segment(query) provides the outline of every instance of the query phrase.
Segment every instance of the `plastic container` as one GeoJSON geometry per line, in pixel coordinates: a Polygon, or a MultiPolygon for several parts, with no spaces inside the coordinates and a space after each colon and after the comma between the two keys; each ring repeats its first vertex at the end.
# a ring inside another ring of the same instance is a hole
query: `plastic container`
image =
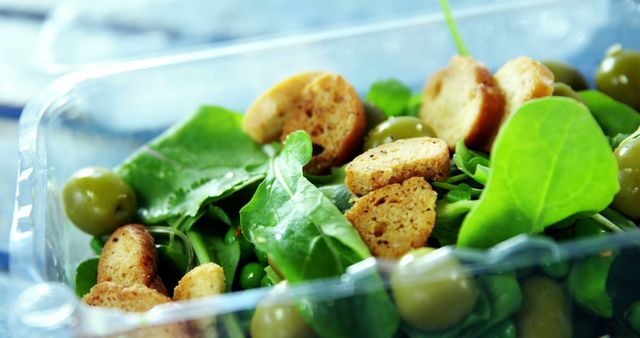
{"type": "MultiPolygon", "coordinates": [[[[74,171],[88,165],[115,166],[135,149],[175,122],[192,113],[202,104],[215,104],[241,111],[261,92],[286,76],[303,70],[322,69],[341,73],[363,93],[376,80],[394,77],[419,89],[429,74],[446,64],[456,52],[442,15],[436,13],[409,19],[347,28],[208,50],[202,50],[109,66],[63,77],[26,106],[20,122],[20,158],[16,203],[11,235],[11,275],[36,282],[58,282],[71,287],[77,263],[90,256],[89,237],[76,230],[65,217],[59,197],[63,184],[74,171]]],[[[640,49],[640,8],[634,1],[528,1],[479,4],[456,12],[460,30],[472,54],[492,69],[519,55],[564,61],[575,65],[591,80],[606,47],[619,42],[628,48],[640,49]]],[[[59,293],[54,285],[49,291],[55,295],[62,315],[49,326],[37,320],[23,321],[27,326],[40,323],[39,331],[58,330],[61,326],[80,336],[101,336],[148,326],[216,318],[210,325],[216,326],[218,335],[236,337],[248,332],[251,311],[268,290],[262,289],[210,298],[181,305],[160,306],[145,314],[130,314],[80,305],[71,293],[59,293]]],[[[499,273],[521,277],[545,271],[541,266],[557,262],[576,262],[590,257],[629,252],[632,258],[640,239],[640,233],[630,232],[613,236],[555,245],[540,239],[515,238],[488,252],[454,251],[442,250],[442,255],[456,255],[478,278],[499,273]]],[[[380,270],[383,280],[387,282],[393,263],[366,261],[352,267],[344,277],[326,281],[316,281],[293,288],[281,301],[299,302],[303,299],[328,306],[339,306],[350,315],[338,318],[353,328],[367,327],[359,298],[380,290],[380,281],[372,277],[371,271],[380,270]]],[[[364,332],[344,330],[345,335],[359,336],[364,332]]],[[[27,303],[32,292],[14,306],[27,303]]],[[[467,333],[480,335],[486,332],[478,329],[467,333]]],[[[585,311],[574,308],[576,316],[585,311]]],[[[30,302],[37,311],[38,302],[30,302]]]]}

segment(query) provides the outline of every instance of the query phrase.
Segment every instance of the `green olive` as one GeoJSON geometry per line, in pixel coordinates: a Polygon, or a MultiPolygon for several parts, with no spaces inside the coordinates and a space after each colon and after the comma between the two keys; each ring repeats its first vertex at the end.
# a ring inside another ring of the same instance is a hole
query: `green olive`
{"type": "Polygon", "coordinates": [[[363,147],[365,151],[369,149],[374,148],[383,144],[392,142],[399,139],[428,136],[432,137],[436,136],[432,129],[422,122],[419,118],[406,116],[397,117],[391,118],[379,124],[368,133],[363,147]]]}
{"type": "Polygon", "coordinates": [[[366,122],[365,131],[367,133],[379,124],[383,122],[387,118],[384,114],[380,109],[373,105],[365,101],[363,104],[365,111],[366,122]]]}
{"type": "Polygon", "coordinates": [[[574,90],[579,91],[588,89],[588,84],[584,77],[576,68],[564,63],[553,61],[544,61],[543,64],[554,74],[555,82],[560,82],[564,83],[574,90]]]}
{"type": "Polygon", "coordinates": [[[288,302],[286,295],[286,283],[282,282],[274,287],[257,306],[251,321],[251,336],[254,338],[286,338],[309,337],[316,337],[315,333],[309,325],[304,320],[295,305],[288,302]]]}
{"type": "Polygon", "coordinates": [[[243,266],[240,272],[239,284],[240,288],[245,290],[259,287],[263,278],[265,275],[264,267],[259,263],[255,262],[251,262],[243,266]]]}
{"type": "Polygon", "coordinates": [[[516,326],[519,338],[539,337],[552,338],[564,338],[572,336],[572,322],[570,302],[566,292],[562,285],[556,281],[546,277],[534,276],[525,280],[522,284],[523,300],[521,310],[515,315],[516,326]]]}
{"type": "Polygon", "coordinates": [[[620,186],[620,190],[615,197],[612,206],[626,216],[632,219],[640,220],[640,138],[634,138],[620,144],[615,151],[615,155],[618,165],[618,179],[620,186]]]}
{"type": "Polygon", "coordinates": [[[404,255],[397,265],[391,276],[391,287],[396,304],[403,319],[411,325],[423,330],[432,331],[447,329],[459,323],[473,311],[479,295],[478,287],[475,280],[467,269],[448,251],[439,250],[435,251],[429,248],[419,248],[404,255]],[[430,257],[421,257],[426,255],[430,257]]]}
{"type": "Polygon", "coordinates": [[[96,167],[83,168],[74,174],[64,186],[62,194],[65,212],[71,221],[81,230],[92,235],[103,235],[111,233],[114,229],[131,221],[136,211],[136,199],[134,191],[124,180],[109,169],[96,167]]]}
{"type": "Polygon", "coordinates": [[[632,107],[637,110],[640,110],[640,52],[632,50],[625,50],[619,45],[613,45],[607,52],[607,54],[602,61],[596,74],[595,84],[598,89],[611,97],[632,107]]]}
{"type": "Polygon", "coordinates": [[[560,82],[555,82],[553,85],[553,96],[559,96],[568,97],[573,99],[579,102],[584,103],[584,101],[580,95],[573,89],[568,85],[564,83],[560,82]]]}

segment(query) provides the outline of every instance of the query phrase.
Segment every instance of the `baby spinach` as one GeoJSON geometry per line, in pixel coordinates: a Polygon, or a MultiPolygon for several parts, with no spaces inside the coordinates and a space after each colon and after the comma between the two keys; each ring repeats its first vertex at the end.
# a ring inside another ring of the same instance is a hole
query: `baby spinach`
{"type": "Polygon", "coordinates": [[[75,288],[76,294],[81,297],[85,296],[97,282],[97,274],[99,259],[98,257],[94,257],[86,260],[82,262],[78,265],[76,269],[75,282],[75,288]]]}
{"type": "Polygon", "coordinates": [[[225,275],[225,288],[226,292],[232,291],[235,276],[240,260],[240,256],[241,252],[239,242],[225,243],[222,234],[208,230],[198,229],[187,232],[187,235],[193,245],[198,264],[203,264],[213,262],[222,267],[225,275]]]}
{"type": "Polygon", "coordinates": [[[383,111],[386,116],[396,116],[405,115],[407,107],[412,96],[411,89],[398,80],[390,79],[375,82],[370,88],[367,94],[367,100],[383,111]]]}
{"type": "Polygon", "coordinates": [[[636,131],[640,125],[640,114],[630,107],[622,103],[617,101],[603,93],[595,90],[588,90],[579,93],[585,103],[604,132],[607,136],[613,138],[620,134],[630,134],[636,131]]]}
{"type": "Polygon", "coordinates": [[[606,292],[606,282],[610,267],[616,256],[610,252],[606,254],[591,256],[577,262],[574,262],[569,273],[567,283],[567,289],[572,296],[576,303],[603,317],[611,318],[613,310],[612,299],[606,292]]]}
{"type": "Polygon", "coordinates": [[[139,208],[139,215],[144,223],[155,223],[179,217],[195,216],[203,204],[221,199],[263,178],[267,156],[260,147],[241,131],[241,123],[242,115],[219,107],[205,106],[189,119],[169,130],[137,151],[117,169],[118,174],[136,190],[139,208]]]}
{"type": "Polygon", "coordinates": [[[465,218],[459,234],[458,245],[486,248],[521,233],[539,233],[547,227],[568,217],[580,213],[596,213],[607,207],[619,189],[617,177],[617,165],[606,138],[586,107],[574,100],[560,97],[550,97],[530,101],[518,109],[502,128],[495,142],[491,159],[491,173],[478,204],[465,218]]]}
{"type": "Polygon", "coordinates": [[[240,210],[242,231],[258,249],[269,253],[287,280],[293,283],[317,278],[341,275],[348,266],[370,256],[368,249],[355,230],[338,209],[327,197],[303,176],[302,168],[312,157],[312,146],[309,136],[301,131],[291,134],[286,139],[281,153],[271,160],[267,176],[260,185],[251,201],[240,210]]]}
{"type": "Polygon", "coordinates": [[[456,145],[456,150],[452,158],[458,169],[480,184],[485,185],[490,172],[490,162],[486,155],[482,154],[482,153],[470,150],[465,145],[463,140],[460,140],[456,145]]]}

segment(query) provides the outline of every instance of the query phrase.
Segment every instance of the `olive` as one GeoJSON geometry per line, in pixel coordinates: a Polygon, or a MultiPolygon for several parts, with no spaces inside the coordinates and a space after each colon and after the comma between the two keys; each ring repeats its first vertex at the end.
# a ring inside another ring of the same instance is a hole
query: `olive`
{"type": "Polygon", "coordinates": [[[634,332],[639,333],[640,333],[640,301],[636,301],[636,302],[632,304],[626,312],[625,315],[626,320],[629,326],[634,332]]]}
{"type": "Polygon", "coordinates": [[[240,273],[239,285],[241,289],[247,289],[256,288],[260,286],[262,280],[265,275],[264,267],[259,263],[255,262],[251,262],[243,266],[240,273]]]}
{"type": "Polygon", "coordinates": [[[398,263],[391,276],[391,289],[399,311],[405,321],[415,327],[423,330],[432,331],[447,329],[461,322],[473,311],[479,296],[479,291],[475,280],[467,269],[447,250],[435,250],[428,248],[420,248],[405,254],[398,263]]]}
{"type": "Polygon", "coordinates": [[[561,284],[554,280],[547,277],[534,276],[525,280],[522,284],[523,300],[521,309],[515,316],[516,327],[519,338],[539,337],[552,338],[564,338],[572,336],[572,323],[570,302],[564,289],[561,284]]]}
{"type": "Polygon", "coordinates": [[[224,239],[224,244],[232,244],[238,242],[240,249],[240,261],[245,262],[251,259],[254,255],[254,245],[245,238],[242,233],[240,229],[235,227],[230,227],[225,234],[224,239]]]}
{"type": "Polygon", "coordinates": [[[607,54],[602,61],[596,74],[595,84],[598,89],[611,97],[632,107],[637,110],[640,110],[640,52],[632,50],[625,50],[619,45],[613,45],[607,52],[607,54]]]}
{"type": "Polygon", "coordinates": [[[407,116],[401,116],[399,117],[389,118],[389,119],[379,124],[368,133],[363,147],[365,151],[369,149],[374,148],[383,144],[392,142],[399,139],[428,136],[432,137],[436,136],[433,130],[429,127],[419,118],[407,116]]]}
{"type": "Polygon", "coordinates": [[[620,190],[615,197],[612,206],[627,217],[633,219],[640,220],[640,193],[640,138],[633,138],[620,144],[615,151],[615,155],[618,165],[618,179],[620,186],[620,190]]]}
{"type": "Polygon", "coordinates": [[[371,130],[376,126],[384,121],[386,118],[385,114],[377,107],[365,101],[363,104],[365,112],[366,121],[365,132],[369,132],[371,130]]]}
{"type": "Polygon", "coordinates": [[[575,91],[579,91],[588,89],[588,85],[583,75],[575,68],[567,64],[559,62],[553,61],[544,61],[543,64],[552,72],[554,76],[555,82],[561,82],[567,85],[575,91]]]}
{"type": "Polygon", "coordinates": [[[573,99],[579,102],[584,103],[584,101],[580,95],[573,89],[568,85],[564,83],[560,82],[555,82],[553,85],[553,96],[559,96],[568,97],[573,99]]]}
{"type": "Polygon", "coordinates": [[[284,282],[275,286],[258,304],[251,320],[250,330],[252,338],[285,338],[308,337],[316,337],[315,333],[309,325],[305,321],[294,304],[291,304],[286,296],[286,283],[284,282]]]}
{"type": "Polygon", "coordinates": [[[103,235],[111,233],[115,228],[128,223],[132,220],[136,211],[136,199],[134,191],[123,179],[107,168],[89,167],[80,170],[70,177],[69,181],[65,185],[62,193],[64,208],[67,216],[80,230],[93,235],[103,235]]]}
{"type": "Polygon", "coordinates": [[[267,266],[269,264],[268,259],[267,253],[257,248],[255,248],[255,256],[257,257],[259,264],[260,262],[263,266],[267,266]]]}

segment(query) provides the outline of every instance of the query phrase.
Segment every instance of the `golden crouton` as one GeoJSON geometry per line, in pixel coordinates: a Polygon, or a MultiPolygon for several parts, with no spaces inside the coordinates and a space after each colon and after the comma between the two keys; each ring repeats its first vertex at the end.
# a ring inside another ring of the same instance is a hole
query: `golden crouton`
{"type": "Polygon", "coordinates": [[[209,296],[223,293],[225,286],[224,272],[222,267],[214,263],[208,263],[195,267],[183,276],[174,290],[173,299],[175,301],[185,300],[209,296]]]}
{"type": "Polygon", "coordinates": [[[312,72],[305,72],[294,75],[275,85],[258,97],[248,108],[243,119],[243,131],[259,143],[265,143],[278,140],[282,132],[283,126],[290,113],[297,108],[304,87],[312,80],[323,73],[317,70],[312,72]]]}
{"type": "MultiPolygon", "coordinates": [[[[514,111],[518,109],[525,102],[533,99],[552,95],[553,91],[554,75],[545,65],[528,57],[519,57],[504,64],[495,74],[495,78],[506,99],[504,111],[504,115],[500,123],[501,126],[514,111]]],[[[489,151],[495,138],[495,134],[487,142],[483,148],[489,151]]]]}
{"type": "MultiPolygon", "coordinates": [[[[83,302],[91,306],[95,306],[119,309],[128,312],[144,312],[149,310],[158,305],[171,302],[171,299],[155,290],[139,284],[135,284],[130,286],[125,286],[112,282],[103,282],[95,285],[88,294],[83,297],[83,302]]],[[[115,337],[138,337],[142,338],[155,337],[161,338],[184,337],[192,337],[190,324],[184,323],[173,323],[151,327],[145,327],[132,331],[112,335],[115,337]]]]}
{"type": "Polygon", "coordinates": [[[166,289],[157,275],[157,256],[153,238],[143,225],[135,224],[129,224],[116,229],[105,244],[99,261],[97,277],[97,282],[114,282],[123,286],[131,286],[135,284],[140,284],[154,289],[166,295],[166,289]]]}
{"type": "Polygon", "coordinates": [[[358,156],[345,167],[345,185],[354,195],[363,195],[389,184],[398,183],[412,177],[423,177],[428,180],[439,181],[445,180],[448,176],[450,171],[450,161],[448,145],[441,139],[426,137],[402,139],[373,148],[358,156]]]}
{"type": "Polygon", "coordinates": [[[412,249],[424,246],[433,229],[435,222],[435,205],[437,194],[422,177],[413,177],[399,184],[392,184],[373,191],[358,199],[352,208],[344,214],[358,232],[374,256],[384,258],[397,259],[412,249]]]}
{"type": "Polygon", "coordinates": [[[327,174],[332,167],[346,163],[360,146],[364,133],[366,122],[364,107],[355,89],[342,77],[336,74],[324,73],[307,84],[303,90],[300,102],[297,108],[284,123],[281,140],[285,139],[287,135],[297,130],[304,130],[309,134],[313,144],[313,158],[305,167],[305,171],[314,174],[327,174]]]}
{"type": "Polygon", "coordinates": [[[503,115],[504,103],[503,95],[490,72],[483,66],[470,57],[455,56],[446,68],[437,72],[429,78],[423,91],[424,97],[420,112],[421,119],[435,131],[437,137],[443,139],[448,145],[450,149],[454,149],[457,142],[462,139],[468,147],[473,148],[481,147],[496,131],[503,115]]]}

